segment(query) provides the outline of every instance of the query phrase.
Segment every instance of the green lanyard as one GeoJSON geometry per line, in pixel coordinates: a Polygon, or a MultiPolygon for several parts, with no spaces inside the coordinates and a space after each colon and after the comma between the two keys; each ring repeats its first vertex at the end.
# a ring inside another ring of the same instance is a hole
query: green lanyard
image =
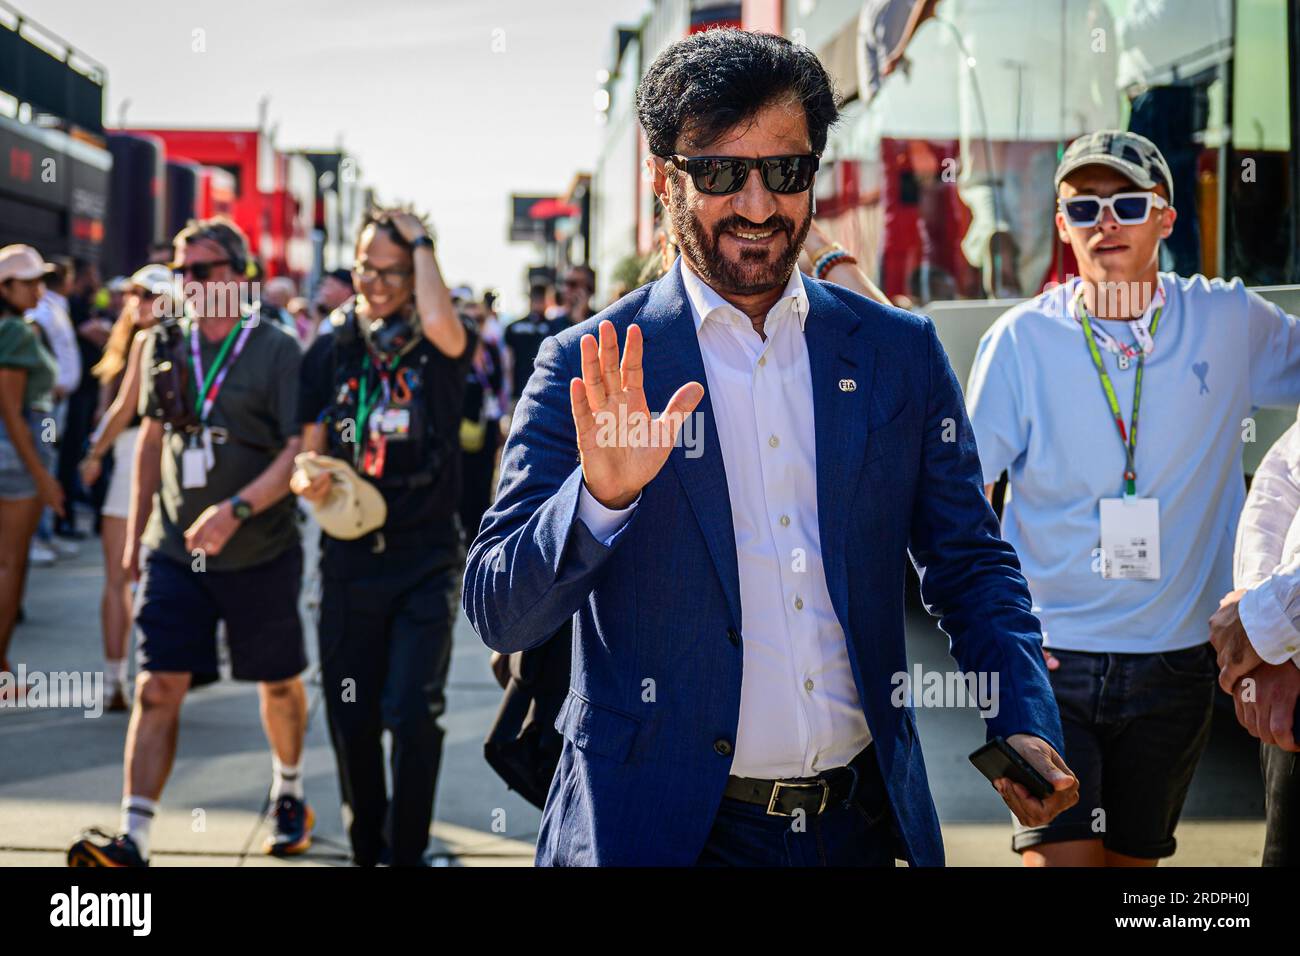
{"type": "MultiPolygon", "coordinates": [[[[1076,303],[1087,346],[1125,450],[1126,464],[1124,475],[1126,496],[1134,497],[1136,480],[1135,455],[1137,440],[1139,411],[1142,392],[1145,351],[1139,351],[1136,369],[1131,422],[1126,432],[1121,410],[1110,378],[1105,369],[1101,355],[1096,343],[1089,317],[1086,308],[1076,299],[1076,303]]],[[[1149,334],[1154,339],[1163,306],[1156,310],[1150,325],[1149,334]]]]}
{"type": "MultiPolygon", "coordinates": [[[[371,367],[371,359],[368,353],[364,356],[358,388],[358,413],[357,428],[360,433],[368,429],[369,417],[378,401],[380,389],[377,384],[373,395],[368,395],[368,373],[371,367]]],[[[365,440],[359,435],[354,448],[354,460],[359,460],[361,451],[365,444],[365,440]]],[[[394,370],[400,360],[401,356],[395,356],[390,365],[388,371],[394,370]]]]}
{"type": "Polygon", "coordinates": [[[201,416],[203,404],[234,342],[241,330],[241,323],[236,323],[232,328],[223,342],[213,364],[205,376],[202,388],[196,395],[195,408],[195,413],[201,416]]]}

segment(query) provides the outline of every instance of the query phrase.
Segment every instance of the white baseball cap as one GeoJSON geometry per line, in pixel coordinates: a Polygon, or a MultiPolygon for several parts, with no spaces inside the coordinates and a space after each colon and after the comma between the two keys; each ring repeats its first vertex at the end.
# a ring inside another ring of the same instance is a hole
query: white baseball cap
{"type": "Polygon", "coordinates": [[[14,244],[0,248],[0,281],[6,281],[11,279],[28,280],[43,278],[54,271],[54,266],[46,263],[34,247],[23,244],[14,244]]]}
{"type": "Polygon", "coordinates": [[[173,275],[167,266],[159,264],[149,264],[136,271],[129,279],[124,281],[127,288],[141,288],[155,295],[162,295],[171,291],[173,287],[173,275]]]}
{"type": "Polygon", "coordinates": [[[378,488],[355,472],[349,463],[329,456],[301,453],[294,457],[295,467],[302,469],[310,479],[321,473],[329,473],[333,478],[328,496],[323,501],[313,504],[316,519],[327,535],[342,540],[354,540],[383,526],[387,516],[386,502],[378,488]]]}

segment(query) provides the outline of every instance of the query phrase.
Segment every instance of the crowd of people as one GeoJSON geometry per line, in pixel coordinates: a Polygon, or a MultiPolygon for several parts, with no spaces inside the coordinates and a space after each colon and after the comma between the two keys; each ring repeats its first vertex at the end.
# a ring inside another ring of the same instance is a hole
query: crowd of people
{"type": "Polygon", "coordinates": [[[107,712],[129,711],[121,841],[79,843],[75,858],[103,866],[147,860],[149,825],[170,766],[181,699],[188,689],[218,679],[216,631],[221,621],[235,677],[258,681],[274,769],[272,854],[294,854],[309,847],[312,817],[298,781],[306,709],[300,674],[306,663],[297,611],[302,581],[300,526],[315,530],[305,503],[300,514],[287,493],[292,476],[305,502],[324,502],[339,476],[293,469],[296,454],[340,456],[383,492],[386,517],[365,535],[325,536],[320,593],[322,668],[327,679],[346,674],[375,709],[327,707],[349,800],[358,862],[418,863],[425,849],[441,742],[441,711],[460,555],[487,508],[515,387],[527,381],[541,339],[590,316],[595,275],[585,266],[530,289],[530,313],[504,336],[495,291],[445,286],[423,224],[411,214],[385,209],[373,213],[358,237],[356,266],[322,274],[309,300],[286,275],[262,281],[246,238],[230,220],[193,222],[132,275],[101,284],[92,264],[44,260],[37,249],[20,245],[0,249],[0,379],[4,380],[3,494],[0,498],[0,671],[14,672],[8,651],[31,564],[50,565],[78,554],[78,543],[96,534],[103,548],[104,584],[100,607],[107,712]],[[388,800],[376,754],[379,725],[394,731],[399,753],[393,828],[380,840],[388,800]],[[141,671],[131,690],[127,657],[134,629],[141,671]],[[353,425],[381,414],[376,435],[355,436],[353,425]],[[364,608],[348,600],[370,576],[373,589],[364,608]],[[371,332],[386,320],[396,339],[379,347],[371,332]]]}
{"type": "Polygon", "coordinates": [[[1149,866],[1175,853],[1174,833],[1221,689],[1260,744],[1267,805],[1266,864],[1295,864],[1300,643],[1300,431],[1294,426],[1268,454],[1248,498],[1241,474],[1243,424],[1257,406],[1300,404],[1300,321],[1237,283],[1159,271],[1159,252],[1176,219],[1173,175],[1156,145],[1136,133],[1106,129],[1076,139],[1057,165],[1055,232],[1075,253],[1081,275],[1007,311],[984,336],[964,395],[929,320],[894,307],[813,217],[812,183],[837,109],[826,71],[810,50],[773,36],[713,29],[671,45],[644,75],[637,104],[668,239],[650,281],[593,315],[594,274],[583,266],[529,290],[528,313],[504,325],[493,293],[447,286],[426,223],[404,209],[374,209],[358,233],[353,268],[323,275],[309,300],[284,276],[243,293],[257,269],[245,235],[223,218],[190,223],[156,261],[100,291],[93,269],[45,261],[26,245],[0,249],[0,667],[12,670],[7,652],[45,514],[57,549],[78,534],[77,505],[94,512],[106,564],[102,627],[111,709],[129,710],[120,829],[89,832],[68,851],[72,866],[145,866],[186,692],[218,678],[218,627],[223,624],[232,677],[257,683],[273,769],[268,854],[295,855],[309,847],[315,819],[302,785],[306,656],[300,612],[303,528],[321,532],[318,616],[320,682],[356,864],[419,865],[427,850],[443,741],[441,723],[458,597],[504,688],[533,687],[533,728],[553,741],[529,744],[531,798],[543,807],[540,864],[940,865],[944,850],[911,710],[895,703],[893,676],[908,672],[904,633],[905,562],[910,558],[962,672],[1000,677],[987,731],[1027,768],[993,775],[1015,822],[1012,844],[1027,865],[1149,866]],[[700,454],[673,451],[691,419],[704,430],[700,454]],[[132,632],[140,671],[128,693],[126,655],[132,632]],[[391,734],[391,787],[384,770],[383,733],[391,734]]]}

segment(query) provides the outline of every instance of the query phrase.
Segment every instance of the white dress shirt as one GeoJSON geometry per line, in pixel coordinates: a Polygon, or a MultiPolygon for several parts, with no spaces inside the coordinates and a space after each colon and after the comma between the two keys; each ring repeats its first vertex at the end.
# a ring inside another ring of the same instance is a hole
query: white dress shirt
{"type": "Polygon", "coordinates": [[[1253,647],[1263,660],[1274,665],[1290,659],[1300,668],[1300,423],[1293,424],[1271,448],[1257,470],[1239,522],[1234,561],[1234,587],[1249,589],[1239,604],[1239,617],[1253,647]]]}
{"type": "Polygon", "coordinates": [[[35,306],[28,314],[44,331],[56,360],[57,367],[56,386],[65,396],[76,390],[81,380],[82,364],[75,331],[67,311],[67,300],[61,295],[47,290],[35,306]]]}
{"type": "MultiPolygon", "coordinates": [[[[809,359],[804,333],[809,303],[799,271],[795,269],[780,299],[766,315],[763,340],[747,317],[696,276],[682,260],[681,274],[694,319],[725,469],[735,537],[742,611],[743,663],[739,721],[731,774],[764,779],[807,777],[846,764],[872,741],[851,670],[847,645],[827,590],[819,535],[814,410],[809,359]]],[[[602,506],[583,488],[578,514],[597,539],[608,541],[636,507],[614,512],[602,506]]]]}

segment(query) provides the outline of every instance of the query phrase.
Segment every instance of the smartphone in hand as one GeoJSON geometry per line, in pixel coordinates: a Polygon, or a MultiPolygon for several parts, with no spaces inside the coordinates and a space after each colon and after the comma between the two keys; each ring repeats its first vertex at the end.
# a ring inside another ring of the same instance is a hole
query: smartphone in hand
{"type": "Polygon", "coordinates": [[[1019,783],[1038,799],[1044,800],[1052,794],[1055,788],[1037,771],[1002,737],[996,737],[972,753],[968,759],[991,781],[1004,777],[1019,783]]]}

